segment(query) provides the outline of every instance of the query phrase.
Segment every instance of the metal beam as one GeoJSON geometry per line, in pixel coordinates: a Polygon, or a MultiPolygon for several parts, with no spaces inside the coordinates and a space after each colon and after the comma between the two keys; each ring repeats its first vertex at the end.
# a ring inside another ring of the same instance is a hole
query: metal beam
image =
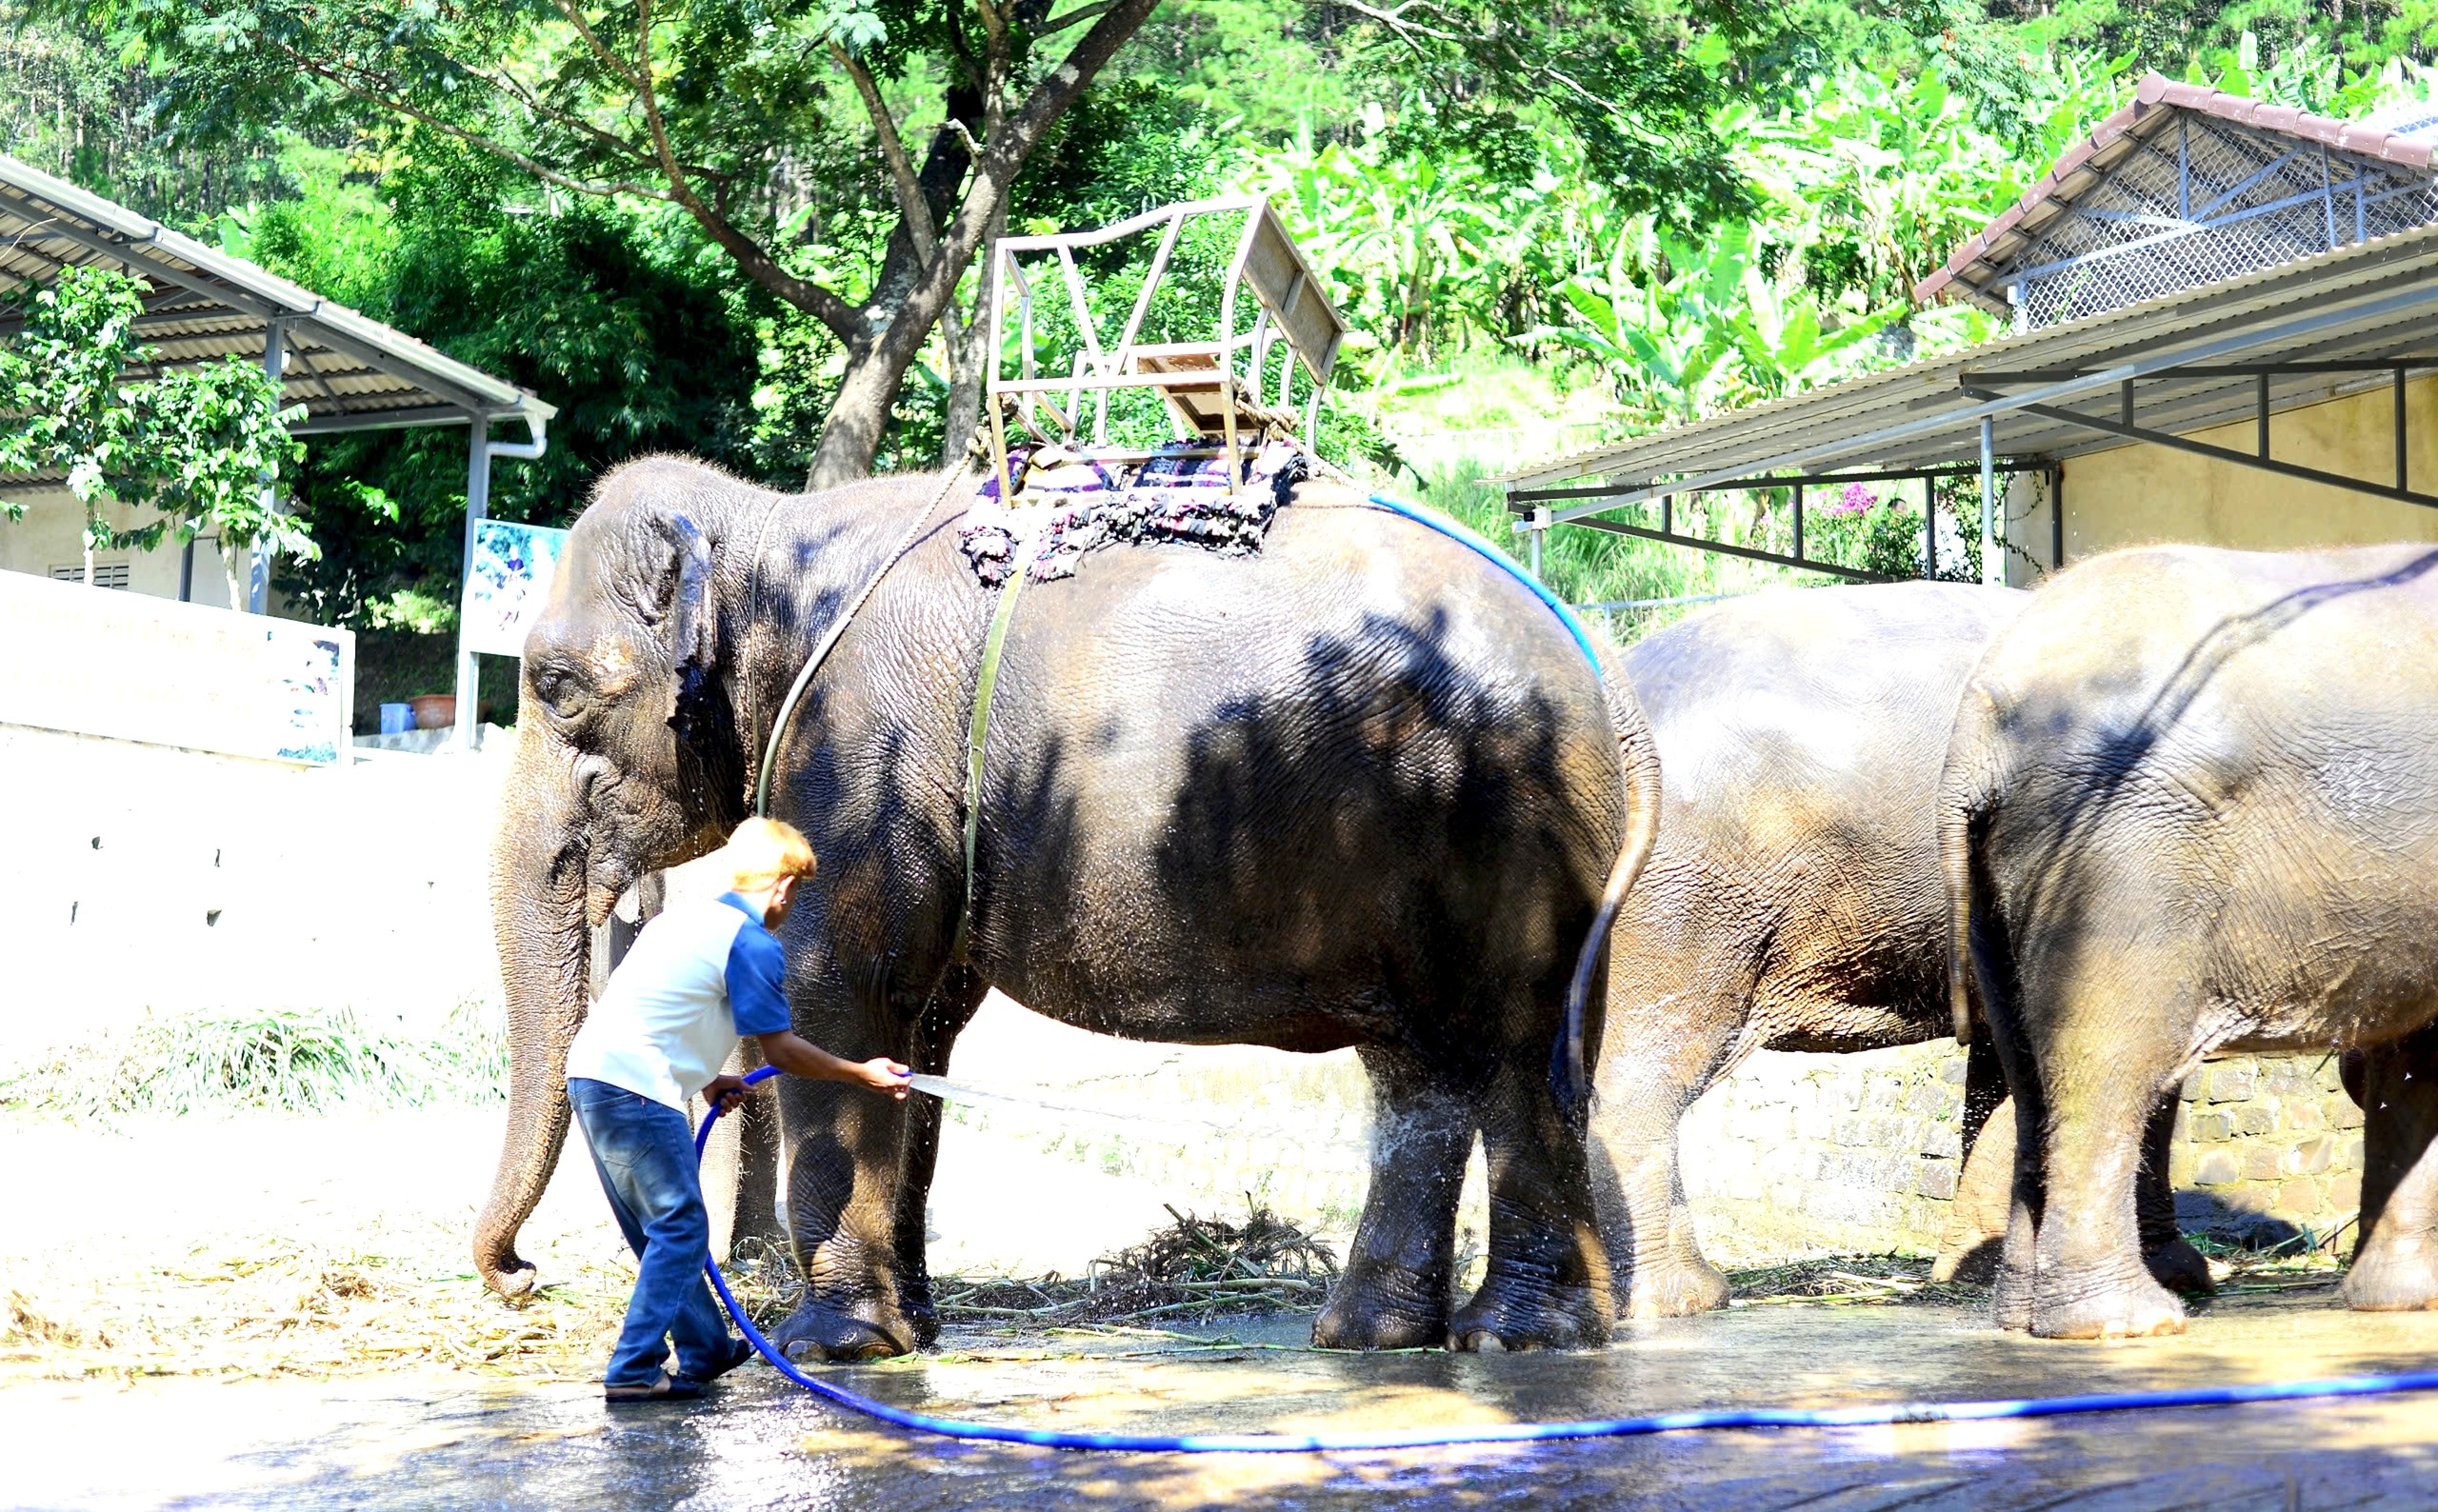
{"type": "Polygon", "coordinates": [[[2196,441],[2170,432],[2131,426],[2060,408],[2036,404],[2021,407],[2028,411],[2065,424],[2187,452],[2284,476],[2428,507],[2438,508],[2438,495],[2419,493],[2405,487],[2378,484],[2196,441]]]}
{"type": "MultiPolygon", "coordinates": [[[[1805,473],[1792,476],[1759,476],[1736,479],[1701,487],[1680,487],[1670,491],[1681,494],[1781,488],[1828,487],[1851,483],[1878,483],[1978,476],[1978,463],[1913,468],[1805,473]]],[[[1651,486],[1645,484],[1615,484],[1570,488],[1516,490],[1507,495],[1510,513],[1525,514],[1530,505],[1572,500],[1607,498],[1651,486]]],[[[2038,470],[2048,466],[2047,462],[1999,462],[1998,471],[2008,474],[2038,470]]]]}
{"type": "MultiPolygon", "coordinates": [[[[289,429],[290,434],[299,436],[435,426],[451,426],[469,423],[468,410],[454,406],[422,406],[380,410],[329,413],[310,417],[289,429]]],[[[503,418],[495,414],[489,418],[503,418]]]]}
{"type": "Polygon", "coordinates": [[[2348,304],[2205,340],[2181,352],[2138,358],[2095,372],[2042,386],[2022,393],[1988,396],[1967,408],[1908,421],[1859,435],[1795,448],[1776,455],[1668,485],[1654,485],[1607,503],[1593,502],[1555,514],[1555,523],[1573,523],[1585,515],[1666,494],[1709,487],[1749,474],[1797,468],[1876,448],[1953,430],[1986,417],[2023,411],[2078,426],[2088,425],[2088,418],[2045,408],[2053,400],[2068,399],[2164,371],[2235,355],[2243,350],[2282,341],[2307,338],[2336,326],[2372,322],[2438,308],[2438,279],[2425,269],[2415,284],[2375,299],[2348,304]]]}
{"type": "Polygon", "coordinates": [[[1895,578],[1811,559],[1802,559],[1768,551],[1605,520],[1589,519],[1572,522],[1583,527],[1627,536],[1730,555],[1749,560],[1820,572],[1862,583],[1886,583],[1899,581],[1895,578]]]}

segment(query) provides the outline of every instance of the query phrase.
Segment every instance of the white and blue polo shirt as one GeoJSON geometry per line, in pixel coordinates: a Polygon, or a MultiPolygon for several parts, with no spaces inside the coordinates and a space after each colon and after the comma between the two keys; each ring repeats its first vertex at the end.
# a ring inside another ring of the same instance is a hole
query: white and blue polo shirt
{"type": "Polygon", "coordinates": [[[570,1046],[566,1074],[614,1085],[680,1110],[716,1076],[742,1036],[786,1031],[792,1026],[783,989],[784,956],[777,941],[747,901],[731,891],[715,900],[674,903],[644,925],[570,1046]]]}

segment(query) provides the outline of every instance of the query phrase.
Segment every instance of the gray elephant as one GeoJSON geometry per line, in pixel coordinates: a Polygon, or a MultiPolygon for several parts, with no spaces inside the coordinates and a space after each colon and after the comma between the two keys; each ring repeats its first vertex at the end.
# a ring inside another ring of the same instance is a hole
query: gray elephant
{"type": "MultiPolygon", "coordinates": [[[[1553,1088],[1569,984],[1605,889],[1629,885],[1657,822],[1656,763],[1629,694],[1608,686],[1548,607],[1465,546],[1335,487],[1306,483],[1275,514],[1258,552],[1229,557],[1181,545],[1108,548],[1021,596],[998,670],[970,874],[964,839],[969,725],[993,602],[959,547],[957,488],[939,477],[881,479],[812,496],[778,496],[697,465],[664,458],[610,472],[575,528],[524,662],[525,707],[492,875],[513,1054],[509,1132],[474,1248],[481,1274],[506,1294],[532,1284],[513,1242],[550,1173],[566,1126],[563,1052],[582,1015],[587,933],[636,876],[705,851],[744,810],[777,708],[810,651],[918,521],[929,520],[818,669],[772,763],[770,809],[812,839],[822,868],[784,928],[797,1029],[832,1051],[939,1071],[988,985],[1076,1026],[1150,1040],[1361,1052],[1376,1097],[1371,1186],[1346,1266],[1313,1331],[1329,1346],[1517,1348],[1599,1343],[1612,1315],[1578,1118],[1553,1088]],[[1449,1296],[1460,1173],[1477,1132],[1493,1173],[1487,1279],[1460,1309],[1449,1296]]],[[[796,1356],[862,1359],[918,1348],[937,1332],[922,1238],[940,1110],[787,1078],[780,1083],[791,1241],[809,1293],[776,1336],[796,1356]]]]}
{"type": "Polygon", "coordinates": [[[2028,1138],[2021,1140],[1995,1309],[2001,1325],[2064,1339],[2179,1332],[2185,1310],[2141,1265],[2134,1200],[2145,1118],[2191,1067],[2211,1052],[2349,1046],[2362,1050],[2368,1125],[2359,1240],[2342,1295],[2355,1308],[2415,1309],[2438,1303],[2438,1161],[2428,1157],[2438,1108],[2431,1018],[2438,1005],[2438,549],[2416,545],[2288,553],[2251,553],[2187,547],[2124,550],[2081,564],[2047,587],[1986,652],[1961,701],[1941,784],[1941,853],[1956,932],[1952,991],[1977,986],[2028,1138]]]}
{"type": "MultiPolygon", "coordinates": [[[[1947,1036],[1954,1025],[1946,998],[1947,902],[1939,882],[1936,799],[1951,712],[1980,652],[2031,598],[2011,588],[1920,583],[1764,592],[1707,610],[1636,643],[1619,662],[1652,729],[1664,770],[1661,836],[1612,935],[1608,1016],[1592,1131],[1603,1224],[1623,1314],[1649,1319],[1725,1306],[1728,1283],[1699,1253],[1678,1174],[1677,1129],[1686,1108],[1755,1049],[1857,1052],[1947,1036]]],[[[1944,1279],[1991,1263],[2004,1221],[1984,1227],[1975,1215],[2003,1208],[2012,1164],[2013,1122],[1997,1062],[1984,1035],[1972,1040],[1960,1135],[1971,1158],[1934,1274],[1944,1279]]],[[[2147,1194],[2152,1268],[2178,1286],[2207,1290],[2207,1263],[2173,1232],[2172,1195],[2160,1181],[2147,1194]]]]}

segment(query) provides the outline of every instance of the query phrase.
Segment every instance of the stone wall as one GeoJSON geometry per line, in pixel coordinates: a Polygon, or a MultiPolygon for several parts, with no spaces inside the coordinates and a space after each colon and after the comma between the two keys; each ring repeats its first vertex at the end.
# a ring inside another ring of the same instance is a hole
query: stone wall
{"type": "MultiPolygon", "coordinates": [[[[1300,1056],[1248,1047],[1180,1047],[1114,1041],[1054,1024],[994,998],[959,1045],[956,1072],[979,1086],[1089,1112],[988,1104],[954,1109],[946,1159],[968,1141],[1013,1140],[1098,1170],[1154,1184],[1180,1208],[1235,1215],[1249,1196],[1332,1237],[1349,1234],[1368,1186],[1369,1088],[1353,1055],[1300,1056]]],[[[1679,1132],[1684,1181],[1704,1251],[1721,1264],[1757,1264],[1837,1251],[1934,1250],[1944,1230],[1961,1173],[1962,1057],[1948,1041],[1853,1055],[1759,1053],[1692,1107],[1679,1132]]],[[[2260,1244],[2340,1236],[2358,1204],[2362,1122],[2327,1057],[2242,1056],[2207,1064],[2182,1087],[2170,1168],[2186,1230],[2260,1244]]],[[[1480,1156],[1475,1153],[1460,1220],[1460,1247],[1478,1252],[1484,1215],[1480,1156]]]]}
{"type": "Polygon", "coordinates": [[[2363,1159],[2363,1115],[2342,1087],[2333,1055],[2238,1056],[2208,1064],[2187,1079],[2181,1093],[2170,1162],[2181,1226],[2261,1244],[2287,1242],[2307,1231],[2313,1240],[2332,1239],[2359,1208],[2363,1159]]]}
{"type": "Polygon", "coordinates": [[[1714,1263],[1757,1263],[1829,1250],[1933,1249],[1941,1234],[1959,1177],[1964,1062],[1948,1041],[1846,1056],[1760,1052],[1694,1104],[1679,1127],[1680,1167],[1700,1242],[1714,1263]]]}

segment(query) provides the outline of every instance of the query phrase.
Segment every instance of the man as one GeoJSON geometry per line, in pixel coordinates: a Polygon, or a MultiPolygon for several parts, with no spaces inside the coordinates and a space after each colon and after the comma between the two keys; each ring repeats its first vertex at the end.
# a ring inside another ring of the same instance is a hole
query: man
{"type": "Polygon", "coordinates": [[[701,1273],[709,1243],[709,1219],[698,1178],[687,1101],[698,1093],[726,1109],[746,1094],[740,1078],[717,1074],[743,1036],[756,1037],[766,1061],[786,1073],[864,1086],[903,1100],[909,1068],[885,1057],[858,1064],[838,1058],[793,1034],[783,990],[784,956],[774,934],[817,862],[805,837],[789,826],[757,817],[739,826],[722,851],[731,889],[715,900],[673,903],[643,928],[570,1047],[568,1093],[620,1226],[641,1263],[634,1289],[605,1379],[605,1396],[612,1403],[695,1398],[706,1383],[753,1357],[750,1344],[731,1336],[701,1273]],[[673,1339],[678,1372],[662,1368],[673,1339]]]}

